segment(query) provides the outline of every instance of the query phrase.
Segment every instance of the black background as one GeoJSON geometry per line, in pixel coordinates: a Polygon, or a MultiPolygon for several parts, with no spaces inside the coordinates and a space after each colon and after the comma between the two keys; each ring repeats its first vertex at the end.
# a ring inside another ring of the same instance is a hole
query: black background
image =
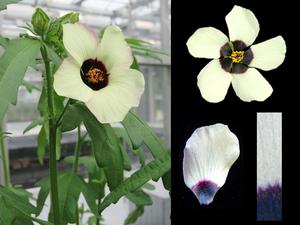
{"type": "Polygon", "coordinates": [[[283,112],[283,224],[291,220],[291,216],[293,192],[292,187],[293,183],[288,176],[296,170],[289,168],[296,164],[289,162],[296,154],[295,149],[292,145],[293,127],[296,126],[291,113],[299,105],[297,83],[297,78],[300,74],[297,70],[297,53],[299,49],[297,42],[297,24],[299,19],[294,11],[298,8],[290,3],[293,1],[265,1],[261,0],[237,1],[173,1],[172,2],[172,18],[171,22],[172,34],[172,119],[172,211],[171,216],[172,224],[182,224],[182,220],[187,224],[201,224],[214,221],[223,222],[242,222],[246,221],[252,224],[256,224],[256,112],[283,112]],[[281,34],[286,41],[287,47],[286,59],[283,64],[275,70],[267,71],[260,71],[273,87],[273,94],[265,101],[248,103],[241,101],[230,87],[225,100],[220,103],[214,104],[208,103],[202,98],[197,85],[197,76],[201,69],[211,60],[194,58],[189,53],[186,46],[186,41],[198,28],[211,26],[221,30],[224,34],[228,35],[225,17],[231,10],[235,4],[250,9],[256,16],[260,25],[260,32],[254,44],[267,40],[281,34]],[[227,124],[232,132],[236,134],[240,142],[240,156],[229,172],[225,185],[218,191],[213,202],[207,206],[200,206],[194,195],[185,185],[183,180],[182,169],[183,150],[186,142],[196,128],[206,125],[210,125],[219,122],[227,124]]]}

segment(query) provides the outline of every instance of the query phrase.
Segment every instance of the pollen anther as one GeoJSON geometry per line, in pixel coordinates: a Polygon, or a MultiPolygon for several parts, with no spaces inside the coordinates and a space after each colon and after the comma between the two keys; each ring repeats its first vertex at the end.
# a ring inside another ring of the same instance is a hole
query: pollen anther
{"type": "Polygon", "coordinates": [[[105,80],[104,75],[105,75],[103,71],[97,68],[91,68],[85,75],[87,79],[90,83],[98,83],[100,80],[100,82],[105,80]]]}
{"type": "Polygon", "coordinates": [[[227,57],[231,59],[233,63],[240,63],[244,58],[244,51],[233,51],[230,56],[227,57]]]}

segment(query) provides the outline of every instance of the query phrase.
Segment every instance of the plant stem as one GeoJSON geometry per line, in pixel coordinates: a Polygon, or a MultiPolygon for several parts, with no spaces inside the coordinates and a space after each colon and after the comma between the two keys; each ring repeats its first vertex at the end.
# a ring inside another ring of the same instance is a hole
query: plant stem
{"type": "Polygon", "coordinates": [[[77,140],[74,152],[74,157],[75,155],[73,166],[73,170],[72,168],[73,173],[75,173],[76,175],[78,168],[78,163],[80,151],[81,141],[81,135],[80,124],[77,129],[77,140]]]}
{"type": "Polygon", "coordinates": [[[11,186],[10,185],[10,180],[9,176],[7,160],[6,153],[6,149],[5,145],[4,136],[2,125],[2,123],[0,123],[0,141],[1,147],[0,145],[1,151],[1,156],[3,165],[4,179],[4,185],[7,187],[11,186]]]}
{"type": "MultiPolygon", "coordinates": [[[[100,225],[100,219],[98,216],[96,219],[96,225],[100,225]]],[[[99,196],[98,203],[98,208],[99,208],[101,200],[101,199],[99,196]]]]}
{"type": "MultiPolygon", "coordinates": [[[[81,139],[81,135],[80,124],[77,129],[77,140],[74,152],[74,156],[75,158],[74,160],[72,172],[75,174],[77,174],[78,168],[78,162],[80,153],[81,139]]],[[[77,204],[75,209],[76,221],[76,225],[79,225],[79,215],[78,206],[77,204]]]]}
{"type": "Polygon", "coordinates": [[[49,152],[50,182],[51,206],[53,211],[54,221],[54,225],[60,225],[59,205],[58,190],[57,174],[56,153],[56,129],[57,129],[56,125],[54,109],[53,83],[53,79],[49,60],[47,51],[44,45],[41,48],[41,52],[44,63],[45,63],[47,95],[49,115],[49,126],[50,130],[49,139],[49,152]]]}

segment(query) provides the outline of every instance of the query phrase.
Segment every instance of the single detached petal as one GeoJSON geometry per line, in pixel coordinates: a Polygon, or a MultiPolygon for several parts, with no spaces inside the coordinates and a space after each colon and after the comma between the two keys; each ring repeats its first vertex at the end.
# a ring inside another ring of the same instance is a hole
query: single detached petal
{"type": "Polygon", "coordinates": [[[80,71],[80,67],[77,62],[73,58],[69,57],[63,61],[61,65],[57,71],[54,75],[54,88],[57,94],[63,96],[64,96],[75,99],[85,102],[89,100],[93,96],[94,92],[94,91],[84,84],[81,78],[80,71]]]}
{"type": "Polygon", "coordinates": [[[258,44],[251,46],[251,48],[253,55],[253,59],[250,64],[249,66],[258,68],[264,70],[268,71],[276,68],[284,62],[286,50],[286,45],[284,40],[281,35],[276,37],[268,40],[258,44]]]}
{"type": "Polygon", "coordinates": [[[244,74],[238,74],[233,76],[232,83],[234,89],[238,97],[242,100],[246,102],[249,102],[254,100],[259,101],[263,101],[265,100],[272,94],[273,90],[271,86],[268,82],[260,73],[260,72],[253,68],[249,68],[244,74]]]}
{"type": "Polygon", "coordinates": [[[212,27],[203,27],[205,28],[200,28],[194,32],[194,34],[188,39],[187,44],[186,42],[190,54],[195,57],[200,58],[208,58],[215,59],[220,57],[221,56],[220,51],[222,46],[226,44],[229,41],[227,36],[217,29],[212,27]]]}
{"type": "Polygon", "coordinates": [[[235,41],[239,40],[244,42],[247,46],[250,46],[255,40],[259,32],[259,25],[258,21],[252,11],[249,10],[245,8],[238,6],[235,5],[233,8],[225,18],[228,27],[229,33],[230,41],[235,41]]]}
{"type": "Polygon", "coordinates": [[[184,150],[183,169],[184,182],[193,192],[196,196],[201,204],[208,204],[212,202],[215,194],[224,184],[230,168],[239,156],[239,142],[236,136],[229,130],[228,126],[221,124],[215,124],[210,126],[206,126],[196,129],[187,142],[184,150]]]}
{"type": "Polygon", "coordinates": [[[114,68],[111,73],[108,86],[98,91],[96,95],[88,102],[86,104],[90,110],[96,117],[101,123],[113,123],[122,121],[130,109],[139,105],[139,103],[141,96],[144,91],[144,80],[143,76],[139,71],[130,69],[114,68]]]}
{"type": "Polygon", "coordinates": [[[198,83],[197,84],[201,93],[202,97],[207,101],[209,102],[216,103],[221,101],[224,100],[224,99],[226,95],[232,79],[232,75],[224,70],[223,70],[219,61],[220,60],[213,60],[207,64],[200,72],[197,78],[198,79],[198,83]]]}
{"type": "Polygon", "coordinates": [[[130,48],[125,40],[125,38],[120,28],[114,25],[111,25],[106,28],[97,50],[97,57],[102,61],[103,61],[108,71],[114,66],[129,68],[133,62],[133,58],[132,53],[130,48]]]}
{"type": "Polygon", "coordinates": [[[98,40],[96,34],[84,25],[79,23],[75,23],[77,24],[64,24],[63,27],[63,42],[65,47],[68,52],[80,65],[87,59],[91,58],[95,58],[95,54],[98,44],[98,40]]]}

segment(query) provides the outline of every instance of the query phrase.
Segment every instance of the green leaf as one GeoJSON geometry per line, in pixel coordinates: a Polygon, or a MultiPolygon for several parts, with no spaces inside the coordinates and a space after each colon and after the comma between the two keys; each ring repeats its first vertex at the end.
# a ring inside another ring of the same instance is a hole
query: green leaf
{"type": "Polygon", "coordinates": [[[152,45],[151,43],[140,39],[127,38],[125,39],[128,44],[133,45],[140,45],[140,46],[144,45],[148,46],[146,45],[150,46],[152,45]]]}
{"type": "Polygon", "coordinates": [[[137,60],[135,56],[133,56],[133,62],[130,68],[132,69],[139,70],[140,70],[140,68],[137,60]]]}
{"type": "Polygon", "coordinates": [[[7,109],[10,103],[16,104],[17,98],[18,89],[21,84],[27,68],[30,63],[34,60],[41,46],[39,41],[21,38],[10,40],[5,52],[1,58],[0,63],[0,117],[1,122],[7,109]]]}
{"type": "Polygon", "coordinates": [[[130,159],[126,150],[123,146],[124,145],[120,144],[121,153],[122,153],[123,162],[123,166],[125,170],[130,171],[132,169],[131,164],[131,163],[130,159]]]}
{"type": "Polygon", "coordinates": [[[44,125],[40,130],[39,134],[38,135],[38,142],[37,153],[38,159],[41,165],[45,164],[44,163],[44,157],[45,155],[48,142],[47,143],[46,129],[44,125]]]}
{"type": "Polygon", "coordinates": [[[71,105],[69,105],[62,118],[62,132],[65,132],[70,131],[75,129],[79,126],[82,121],[82,117],[80,113],[80,110],[78,110],[78,107],[71,105]]]}
{"type": "Polygon", "coordinates": [[[171,191],[171,170],[170,170],[165,174],[163,175],[162,179],[164,187],[166,190],[171,191]]]}
{"type": "Polygon", "coordinates": [[[5,200],[5,198],[0,195],[0,225],[8,225],[12,224],[13,219],[14,221],[15,216],[8,206],[5,200]]]}
{"type": "Polygon", "coordinates": [[[129,146],[132,150],[133,147],[132,146],[131,140],[127,133],[125,129],[121,127],[115,127],[113,128],[115,133],[119,138],[124,140],[129,146]]]}
{"type": "Polygon", "coordinates": [[[6,48],[9,43],[9,39],[4,37],[0,36],[0,46],[3,46],[1,47],[6,48]]]}
{"type": "MultiPolygon", "coordinates": [[[[58,176],[58,185],[59,205],[60,215],[62,215],[63,223],[64,225],[68,223],[75,223],[75,217],[76,219],[75,210],[80,194],[83,189],[83,183],[80,177],[73,173],[63,173],[58,176]]],[[[43,207],[45,201],[49,193],[50,189],[50,178],[46,177],[36,184],[41,187],[38,197],[37,202],[37,209],[39,215],[43,207]]],[[[49,216],[51,218],[52,211],[49,216]]]]}
{"type": "Polygon", "coordinates": [[[40,189],[37,199],[37,209],[36,216],[38,216],[41,212],[43,208],[48,195],[49,195],[50,189],[50,176],[46,177],[37,182],[36,185],[36,186],[41,188],[40,189]]]}
{"type": "Polygon", "coordinates": [[[2,10],[6,9],[6,8],[8,4],[12,4],[20,2],[22,0],[1,0],[0,3],[0,10],[2,10]]]}
{"type": "Polygon", "coordinates": [[[151,190],[155,190],[155,186],[150,183],[146,183],[141,187],[144,189],[151,190]]]}
{"type": "Polygon", "coordinates": [[[23,198],[6,188],[0,185],[0,195],[4,197],[5,198],[7,203],[14,206],[16,208],[22,210],[24,210],[24,212],[30,215],[31,214],[36,212],[36,208],[23,198]]]}
{"type": "Polygon", "coordinates": [[[123,160],[121,151],[120,146],[120,141],[114,132],[112,127],[108,124],[101,124],[94,116],[84,105],[80,104],[76,104],[76,106],[80,111],[85,126],[91,138],[92,145],[96,161],[99,167],[104,169],[110,191],[114,189],[123,181],[123,160]]]}
{"type": "Polygon", "coordinates": [[[133,224],[137,221],[138,218],[144,214],[144,206],[137,206],[137,208],[129,214],[124,223],[124,225],[128,225],[133,224]]]}
{"type": "Polygon", "coordinates": [[[152,205],[153,203],[153,202],[150,196],[143,191],[144,190],[139,189],[135,191],[127,194],[126,197],[128,199],[132,202],[137,205],[152,205]]]}
{"type": "Polygon", "coordinates": [[[72,173],[67,173],[60,175],[58,179],[59,193],[59,201],[60,211],[63,218],[63,220],[67,225],[68,221],[70,223],[75,223],[76,219],[76,208],[80,193],[82,189],[82,182],[78,176],[76,174],[72,173]]]}
{"type": "Polygon", "coordinates": [[[117,188],[109,193],[104,199],[99,208],[99,213],[100,213],[112,203],[116,203],[121,197],[139,188],[147,182],[152,179],[156,179],[160,177],[164,174],[169,170],[171,166],[171,161],[170,156],[168,153],[167,155],[163,156],[152,161],[133,174],[128,178],[123,181],[117,188]]]}
{"type": "Polygon", "coordinates": [[[61,24],[71,23],[73,24],[79,21],[79,15],[81,14],[73,12],[72,12],[70,13],[69,13],[57,19],[60,23],[61,24]]]}
{"type": "Polygon", "coordinates": [[[40,92],[41,92],[41,89],[38,87],[25,80],[24,81],[23,79],[21,84],[26,88],[29,93],[30,93],[34,90],[36,90],[40,92]]]}
{"type": "Polygon", "coordinates": [[[17,224],[21,225],[34,224],[30,221],[32,221],[36,222],[41,225],[53,225],[55,224],[45,221],[41,220],[37,218],[32,217],[26,213],[23,209],[16,208],[14,205],[10,205],[10,208],[14,208],[14,209],[18,214],[17,219],[13,224],[13,225],[17,224]]]}
{"type": "Polygon", "coordinates": [[[154,158],[160,157],[160,156],[164,155],[168,155],[168,151],[167,150],[161,142],[160,140],[150,127],[148,126],[146,122],[135,113],[133,111],[129,111],[122,123],[128,134],[132,142],[133,146],[134,149],[138,149],[144,142],[150,150],[154,158]]]}
{"type": "Polygon", "coordinates": [[[34,225],[32,221],[28,219],[20,217],[19,218],[15,218],[12,224],[13,225],[34,225]]]}
{"type": "Polygon", "coordinates": [[[81,178],[82,184],[82,192],[87,203],[91,211],[95,216],[99,216],[97,209],[97,206],[96,201],[98,198],[98,192],[95,190],[94,190],[92,186],[87,183],[82,179],[81,178]]]}
{"type": "Polygon", "coordinates": [[[142,167],[143,166],[145,165],[145,156],[144,151],[142,147],[141,147],[139,148],[138,149],[133,151],[135,155],[137,155],[139,157],[139,161],[142,167]]]}
{"type": "Polygon", "coordinates": [[[45,121],[44,118],[40,118],[38,119],[33,121],[24,129],[23,134],[25,134],[25,133],[39,125],[42,125],[44,122],[45,121]]]}

